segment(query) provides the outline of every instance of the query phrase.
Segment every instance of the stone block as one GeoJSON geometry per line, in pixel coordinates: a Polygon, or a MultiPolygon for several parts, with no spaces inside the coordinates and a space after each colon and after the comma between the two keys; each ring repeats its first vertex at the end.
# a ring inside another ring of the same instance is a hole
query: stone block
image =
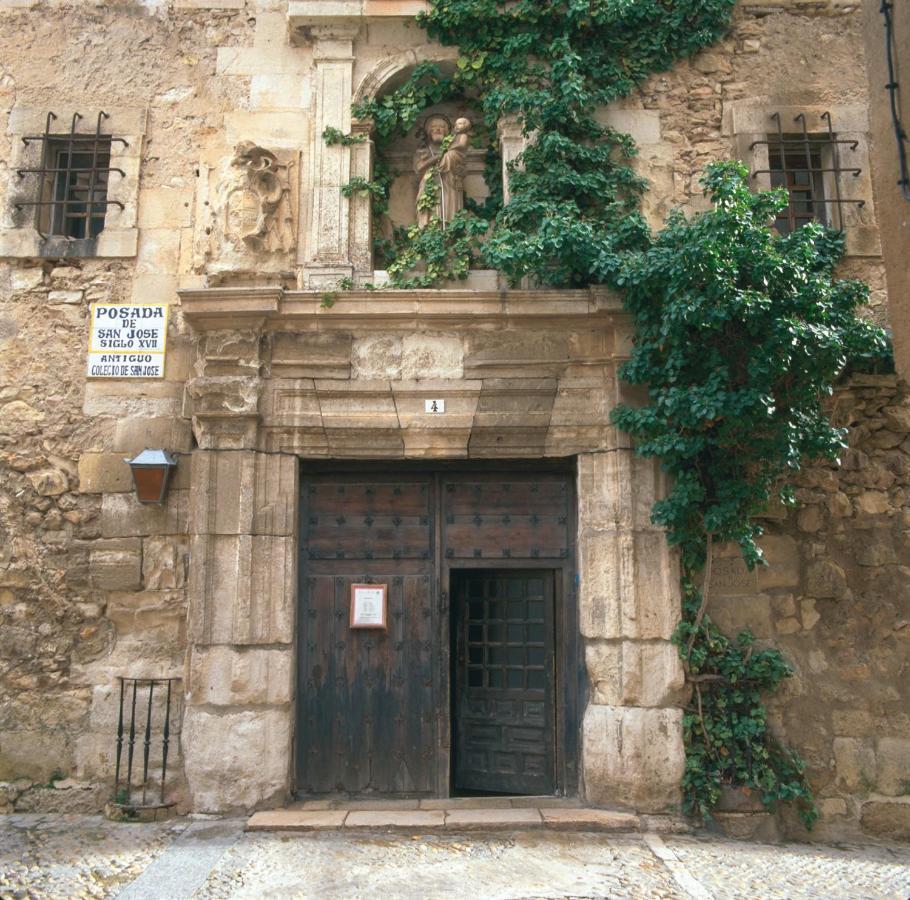
{"type": "MultiPolygon", "coordinates": [[[[176,302],[176,292],[178,284],[178,278],[176,273],[177,263],[177,256],[173,257],[173,261],[167,260],[163,254],[156,257],[165,269],[158,271],[137,272],[132,279],[130,298],[131,303],[167,302],[172,304],[176,302]]],[[[150,249],[148,266],[149,270],[157,263],[150,249]]]]}
{"type": "Polygon", "coordinates": [[[638,146],[652,145],[661,143],[660,111],[656,110],[628,109],[609,107],[598,109],[595,114],[598,121],[602,123],[632,136],[638,146]]]}
{"type": "Polygon", "coordinates": [[[25,291],[32,290],[39,287],[43,284],[44,276],[43,268],[37,267],[12,269],[10,272],[10,288],[14,291],[25,291]]]}
{"type": "Polygon", "coordinates": [[[443,811],[417,810],[389,810],[383,811],[375,810],[373,811],[353,811],[349,812],[344,822],[344,830],[367,830],[371,829],[412,831],[427,828],[443,828],[447,814],[443,811]]]}
{"type": "Polygon", "coordinates": [[[250,819],[245,827],[245,831],[288,831],[297,832],[321,830],[337,830],[341,829],[348,814],[347,810],[307,810],[285,809],[286,810],[263,811],[255,813],[250,819]]]}
{"type": "Polygon", "coordinates": [[[747,628],[756,638],[763,639],[771,637],[772,631],[771,598],[763,593],[749,596],[738,596],[709,598],[709,616],[724,634],[732,639],[747,628]]]}
{"type": "Polygon", "coordinates": [[[103,258],[126,258],[136,256],[138,249],[138,242],[139,232],[137,228],[125,227],[121,228],[105,227],[97,241],[97,256],[103,258]]]}
{"type": "MultiPolygon", "coordinates": [[[[273,150],[284,149],[296,150],[307,145],[310,124],[308,116],[298,110],[278,111],[253,111],[238,110],[224,114],[226,141],[232,145],[244,140],[249,140],[273,150]]],[[[218,48],[219,67],[222,59],[230,52],[236,60],[232,65],[242,67],[246,63],[256,67],[245,74],[289,74],[283,59],[276,62],[274,51],[252,51],[245,60],[240,58],[245,48],[218,48]]],[[[308,69],[311,61],[305,56],[300,56],[300,65],[308,69]]]]}
{"type": "Polygon", "coordinates": [[[558,331],[532,331],[523,329],[519,331],[470,332],[466,338],[464,356],[464,374],[466,378],[519,379],[537,379],[562,375],[569,362],[569,335],[558,331]]]}
{"type": "Polygon", "coordinates": [[[870,490],[862,492],[856,499],[856,508],[858,512],[872,516],[886,514],[890,508],[890,504],[887,492],[875,491],[870,490]]]}
{"type": "Polygon", "coordinates": [[[640,821],[638,816],[633,814],[608,810],[586,809],[551,809],[544,808],[540,810],[546,829],[592,832],[635,832],[640,830],[640,821]]]}
{"type": "Polygon", "coordinates": [[[175,9],[243,9],[245,0],[175,0],[175,9]]]}
{"type": "Polygon", "coordinates": [[[69,773],[73,766],[73,754],[69,739],[64,730],[59,729],[52,731],[26,730],[10,730],[0,731],[0,781],[12,781],[23,778],[46,783],[53,773],[69,773]]]}
{"type": "Polygon", "coordinates": [[[819,560],[810,565],[807,573],[805,591],[808,596],[818,599],[830,599],[839,600],[846,596],[848,589],[844,570],[831,560],[819,560]]]}
{"type": "Polygon", "coordinates": [[[85,293],[81,290],[57,290],[48,292],[47,301],[51,304],[81,304],[85,293]]]}
{"type": "Polygon", "coordinates": [[[192,538],[189,586],[188,590],[190,638],[199,644],[289,644],[293,641],[294,601],[296,594],[296,540],[291,537],[236,535],[197,535],[192,538]]]}
{"type": "Polygon", "coordinates": [[[133,493],[105,494],[102,499],[101,520],[101,535],[106,538],[158,535],[179,535],[188,533],[188,491],[169,490],[164,505],[140,504],[133,493]]]}
{"type": "MultiPolygon", "coordinates": [[[[273,377],[320,379],[334,378],[345,379],[351,377],[352,361],[356,366],[357,352],[352,350],[352,338],[350,334],[339,332],[293,334],[279,333],[274,336],[271,351],[271,372],[273,377]]],[[[377,377],[394,377],[390,375],[377,377]]]]}
{"type": "Polygon", "coordinates": [[[185,586],[188,561],[188,550],[186,540],[163,536],[147,537],[143,542],[143,555],[142,559],[143,581],[145,588],[152,591],[181,589],[185,586]]]}
{"type": "Polygon", "coordinates": [[[505,829],[525,830],[525,829],[542,827],[543,822],[541,814],[537,809],[522,809],[512,808],[506,809],[487,808],[483,809],[458,809],[450,810],[445,813],[445,824],[447,829],[453,831],[474,831],[492,829],[500,830],[505,829]]]}
{"type": "Polygon", "coordinates": [[[192,458],[192,486],[190,502],[190,529],[197,534],[272,534],[289,536],[296,532],[298,460],[294,457],[246,452],[211,452],[197,451],[192,458]]]}
{"type": "Polygon", "coordinates": [[[899,738],[883,737],[878,739],[876,743],[875,756],[877,764],[877,792],[889,796],[910,795],[910,738],[899,738]]]}
{"type": "Polygon", "coordinates": [[[133,482],[130,469],[124,460],[123,454],[115,453],[86,452],[82,454],[78,463],[79,489],[80,493],[109,493],[128,492],[133,490],[133,482]]]}
{"type": "Polygon", "coordinates": [[[293,379],[271,379],[266,384],[262,400],[263,423],[264,429],[277,428],[287,429],[292,435],[310,431],[322,432],[322,420],[321,411],[313,379],[297,378],[293,379]]]}
{"type": "Polygon", "coordinates": [[[651,511],[655,502],[663,496],[665,491],[665,479],[656,460],[647,460],[637,456],[629,449],[600,453],[585,453],[578,456],[578,495],[580,527],[608,528],[621,526],[641,531],[659,529],[651,521],[651,511]]]}
{"type": "Polygon", "coordinates": [[[585,649],[585,660],[592,692],[591,699],[594,704],[611,706],[659,707],[681,705],[687,695],[684,673],[678,650],[674,645],[664,641],[647,643],[632,641],[610,642],[587,642],[585,649]]]}
{"type": "Polygon", "coordinates": [[[837,783],[849,792],[867,793],[874,788],[876,776],[875,756],[871,744],[863,739],[840,737],[833,740],[833,748],[837,783]]]}
{"type": "Polygon", "coordinates": [[[373,334],[354,338],[351,348],[351,377],[358,380],[384,379],[401,380],[402,354],[402,336],[391,334],[373,334]]]}
{"type": "Polygon", "coordinates": [[[290,646],[283,649],[237,648],[224,646],[194,647],[190,660],[190,666],[188,702],[194,705],[233,706],[277,705],[290,703],[292,698],[293,656],[290,646]]]}
{"type": "Polygon", "coordinates": [[[25,473],[35,492],[42,497],[57,497],[67,492],[69,488],[69,478],[66,472],[60,469],[50,467],[46,467],[25,473]]]}
{"type": "Polygon", "coordinates": [[[580,584],[580,625],[582,634],[588,638],[645,640],[670,638],[680,616],[679,581],[677,556],[668,548],[663,532],[597,531],[588,529],[582,532],[578,545],[580,584]]]}
{"type": "Polygon", "coordinates": [[[253,452],[227,452],[197,451],[192,454],[189,523],[192,534],[250,534],[253,529],[257,455],[253,452]]]}
{"type": "Polygon", "coordinates": [[[309,81],[296,74],[254,74],[251,79],[250,96],[251,109],[289,109],[300,110],[309,108],[311,93],[309,81]]]}
{"type": "Polygon", "coordinates": [[[187,385],[188,396],[193,402],[193,411],[196,416],[221,417],[254,416],[258,415],[261,384],[257,377],[238,375],[223,375],[192,379],[187,385]]]}
{"type": "Polygon", "coordinates": [[[340,381],[318,380],[315,383],[324,422],[326,429],[398,429],[399,423],[389,380],[383,379],[358,381],[340,381]]]}
{"type": "Polygon", "coordinates": [[[596,805],[622,805],[647,813],[675,810],[681,801],[680,784],[685,765],[685,753],[682,737],[682,709],[644,709],[632,707],[600,706],[591,704],[584,715],[582,765],[586,799],[596,805]]]}
{"type": "Polygon", "coordinates": [[[107,606],[106,617],[114,626],[119,640],[126,640],[134,644],[143,643],[183,645],[186,635],[186,611],[182,593],[172,594],[165,592],[143,592],[135,594],[118,594],[113,596],[107,606]]]}
{"type": "Polygon", "coordinates": [[[404,442],[402,434],[397,424],[380,427],[378,424],[370,427],[351,427],[351,423],[346,423],[341,427],[325,427],[325,433],[328,455],[341,458],[401,458],[404,454],[404,442]]]}
{"type": "Polygon", "coordinates": [[[800,584],[801,563],[798,543],[792,537],[785,535],[764,535],[759,542],[768,564],[756,570],[759,589],[763,591],[773,588],[795,588],[800,584]]]}
{"type": "Polygon", "coordinates": [[[904,802],[882,802],[877,801],[865,803],[862,807],[860,822],[863,832],[877,837],[903,841],[910,840],[910,803],[904,802]]]}
{"type": "Polygon", "coordinates": [[[401,350],[401,377],[404,381],[427,379],[461,379],[464,374],[464,350],[462,338],[454,335],[434,334],[419,332],[405,335],[402,339],[401,350]]]}
{"type": "Polygon", "coordinates": [[[162,381],[120,381],[106,380],[86,382],[83,406],[83,412],[86,416],[135,417],[171,417],[176,418],[180,417],[183,386],[162,381]]]}
{"type": "Polygon", "coordinates": [[[291,731],[292,715],[290,707],[215,712],[191,706],[186,711],[181,743],[184,755],[184,768],[194,809],[198,812],[220,813],[283,801],[289,794],[291,761],[291,731]]]}
{"type": "Polygon", "coordinates": [[[143,246],[146,240],[145,230],[160,230],[175,234],[177,229],[191,225],[191,194],[173,188],[157,187],[141,189],[139,193],[138,210],[138,226],[144,231],[140,239],[140,259],[143,255],[143,246]]]}
{"type": "MultiPolygon", "coordinates": [[[[132,457],[147,448],[165,449],[172,452],[185,453],[192,450],[193,443],[191,422],[187,419],[175,418],[125,418],[119,419],[115,426],[112,450],[132,457]]],[[[188,460],[178,458],[178,465],[187,464],[188,460]]]]}
{"type": "Polygon", "coordinates": [[[92,543],[89,558],[89,580],[92,587],[102,590],[138,590],[141,584],[141,542],[138,538],[117,540],[100,540],[92,543]]]}

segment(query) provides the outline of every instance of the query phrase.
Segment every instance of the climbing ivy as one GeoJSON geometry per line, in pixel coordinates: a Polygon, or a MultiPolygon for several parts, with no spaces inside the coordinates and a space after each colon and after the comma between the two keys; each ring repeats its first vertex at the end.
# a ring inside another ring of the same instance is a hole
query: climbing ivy
{"type": "MultiPolygon", "coordinates": [[[[483,205],[469,202],[451,223],[397,229],[376,237],[377,262],[387,267],[393,287],[424,287],[466,275],[479,264],[500,270],[513,285],[524,278],[559,288],[604,283],[622,291],[636,324],[635,352],[621,374],[630,382],[648,385],[651,397],[646,407],[617,409],[613,420],[637,440],[637,453],[660,458],[674,486],[652,512],[682,556],[683,617],[675,636],[694,695],[683,721],[687,758],[683,787],[687,810],[709,816],[725,784],[757,790],[768,807],[793,799],[810,826],[816,815],[801,759],[772,740],[760,698],[792,673],[775,649],[756,650],[749,633],[728,640],[706,615],[713,544],[736,541],[750,567],[761,564],[757,515],[768,505],[782,476],[806,458],[836,456],[845,436],[827,422],[820,402],[845,364],[882,353],[884,335],[854,315],[867,296],[863,284],[832,278],[843,245],[840,235],[813,225],[780,239],[767,226],[784,199],[777,193],[751,194],[743,170],[733,163],[711,166],[704,180],[715,209],[691,220],[675,214],[661,233],[652,237],[639,210],[646,183],[633,172],[634,142],[603,123],[598,110],[632,92],[645,78],[716,41],[727,27],[735,0],[430,0],[430,10],[417,19],[430,38],[459,50],[452,69],[421,62],[399,89],[356,105],[353,115],[373,121],[378,163],[372,182],[354,181],[348,190],[370,192],[377,223],[387,210],[392,175],[383,162],[383,150],[414,127],[423,111],[446,100],[467,100],[482,113],[475,144],[486,149],[489,197],[483,205]],[[532,141],[509,169],[510,200],[504,203],[496,126],[512,117],[532,141]]],[[[333,130],[324,136],[331,144],[355,141],[333,130]]]]}
{"type": "Polygon", "coordinates": [[[845,447],[846,431],[831,426],[821,401],[850,360],[871,362],[888,352],[883,331],[855,315],[868,297],[865,283],[833,278],[843,250],[842,234],[811,223],[783,238],[773,233],[766,224],[788,204],[785,191],[750,192],[747,170],[737,162],[710,165],[703,180],[714,209],[690,219],[675,213],[645,252],[628,257],[617,281],[635,321],[635,349],[620,373],[629,382],[649,385],[649,403],[641,408],[619,407],[613,420],[635,438],[638,454],[659,457],[672,482],[667,497],[654,504],[653,520],[666,528],[669,541],[680,549],[685,614],[676,636],[696,698],[684,721],[688,758],[683,787],[689,808],[707,815],[725,783],[757,789],[769,807],[779,800],[795,800],[807,826],[817,816],[799,757],[776,744],[768,730],[759,694],[774,690],[791,671],[777,650],[755,652],[750,634],[728,641],[705,614],[710,584],[711,549],[715,542],[737,542],[749,568],[762,563],[760,514],[776,499],[794,502],[784,477],[809,458],[835,458],[845,447]]]}

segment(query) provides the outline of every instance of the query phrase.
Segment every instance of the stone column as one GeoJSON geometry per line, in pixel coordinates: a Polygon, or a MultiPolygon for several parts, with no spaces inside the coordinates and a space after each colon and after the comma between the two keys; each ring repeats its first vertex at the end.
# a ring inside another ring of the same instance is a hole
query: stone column
{"type": "MultiPolygon", "coordinates": [[[[354,194],[348,201],[350,210],[349,231],[350,258],[356,275],[362,276],[368,281],[372,281],[373,267],[372,242],[372,198],[370,194],[361,191],[354,194]]],[[[353,120],[351,127],[351,134],[364,140],[351,146],[351,160],[350,164],[351,176],[372,180],[374,147],[371,137],[373,124],[371,120],[353,120]]]]}
{"type": "Polygon", "coordinates": [[[310,197],[307,236],[304,246],[304,286],[311,288],[332,288],[343,278],[351,277],[354,271],[350,243],[350,201],[343,196],[342,189],[351,179],[351,148],[339,145],[327,145],[321,136],[328,126],[348,134],[351,127],[352,84],[354,59],[353,39],[360,28],[356,25],[333,24],[312,26],[313,52],[315,66],[314,87],[316,98],[313,144],[310,169],[310,197]]]}
{"type": "Polygon", "coordinates": [[[521,125],[515,118],[509,117],[500,121],[497,129],[502,163],[503,192],[504,202],[508,203],[511,197],[508,167],[523,151],[528,143],[523,133],[521,125]]]}
{"type": "Polygon", "coordinates": [[[678,808],[684,763],[681,704],[685,698],[684,674],[677,650],[669,641],[681,613],[677,563],[662,530],[650,523],[650,510],[661,488],[658,464],[635,457],[631,449],[619,448],[605,452],[578,456],[580,615],[590,693],[583,723],[583,783],[587,800],[596,805],[622,804],[646,813],[678,808]]]}
{"type": "Polygon", "coordinates": [[[291,789],[292,749],[298,463],[296,457],[253,452],[249,450],[199,450],[193,454],[190,505],[191,545],[188,600],[187,696],[182,741],[186,773],[194,811],[217,812],[285,802],[291,789]]]}

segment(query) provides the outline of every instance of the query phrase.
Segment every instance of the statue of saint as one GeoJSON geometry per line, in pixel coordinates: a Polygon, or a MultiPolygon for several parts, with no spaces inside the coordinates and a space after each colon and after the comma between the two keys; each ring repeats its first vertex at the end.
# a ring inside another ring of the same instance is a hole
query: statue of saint
{"type": "Polygon", "coordinates": [[[454,130],[445,116],[436,114],[428,117],[422,128],[421,141],[414,158],[414,168],[420,179],[417,197],[417,223],[421,228],[426,227],[434,217],[438,217],[444,227],[464,205],[463,179],[466,169],[467,154],[470,144],[472,122],[462,116],[455,121],[454,130]]]}

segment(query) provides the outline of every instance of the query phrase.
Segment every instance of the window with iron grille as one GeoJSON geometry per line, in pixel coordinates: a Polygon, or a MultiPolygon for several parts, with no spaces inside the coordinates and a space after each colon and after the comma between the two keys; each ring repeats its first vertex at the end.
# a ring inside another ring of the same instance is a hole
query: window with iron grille
{"type": "Polygon", "coordinates": [[[788,206],[780,212],[774,224],[780,234],[786,235],[812,220],[842,231],[847,223],[845,208],[851,205],[858,209],[865,205],[865,200],[851,196],[853,184],[861,173],[861,168],[841,166],[841,148],[847,146],[855,152],[858,142],[854,139],[841,139],[836,135],[830,113],[822,113],[821,117],[828,129],[822,133],[808,131],[804,114],[795,115],[793,123],[799,131],[785,131],[781,115],[773,112],[770,117],[775,127],[766,139],[753,142],[750,149],[763,145],[767,148],[768,168],[754,170],[751,177],[768,176],[771,186],[785,188],[788,195],[788,206]]]}
{"type": "Polygon", "coordinates": [[[109,117],[103,111],[98,115],[93,133],[77,131],[82,115],[74,114],[69,132],[60,133],[52,130],[57,117],[52,111],[47,116],[44,134],[23,136],[25,145],[41,143],[40,164],[17,169],[18,177],[30,176],[37,180],[36,199],[18,201],[16,209],[35,207],[35,227],[42,239],[57,237],[73,241],[92,240],[101,234],[109,205],[115,205],[123,210],[123,202],[107,198],[110,175],[125,176],[122,169],[111,166],[112,143],[127,145],[125,139],[102,133],[102,123],[109,117]]]}

